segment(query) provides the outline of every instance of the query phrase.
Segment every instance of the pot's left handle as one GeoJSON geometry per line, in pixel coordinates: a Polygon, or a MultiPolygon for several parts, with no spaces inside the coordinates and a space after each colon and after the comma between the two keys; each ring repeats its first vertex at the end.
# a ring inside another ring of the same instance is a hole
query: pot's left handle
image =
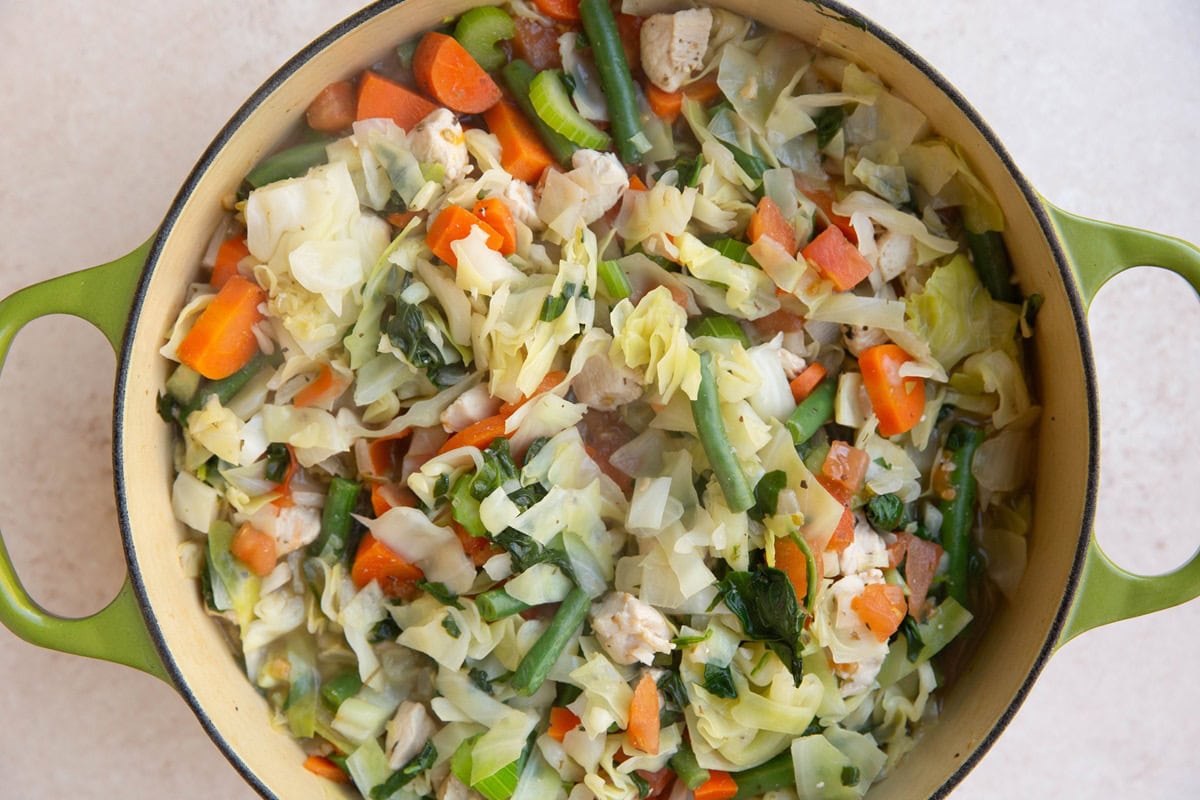
{"type": "MultiPolygon", "coordinates": [[[[1068,253],[1084,303],[1088,306],[1102,285],[1117,274],[1134,266],[1158,266],[1180,274],[1200,295],[1200,248],[1179,239],[1147,231],[1084,218],[1067,212],[1043,201],[1068,253]]],[[[1074,603],[1058,642],[1060,646],[1081,633],[1105,624],[1154,612],[1200,597],[1200,550],[1181,567],[1165,575],[1141,576],[1122,569],[1105,554],[1092,535],[1074,603]]]]}
{"type": "MultiPolygon", "coordinates": [[[[32,644],[71,654],[92,657],[131,666],[170,682],[145,623],[128,576],[115,599],[95,615],[77,619],[58,617],[39,606],[22,586],[3,541],[0,536],[0,623],[32,644]]],[[[121,259],[94,268],[57,277],[19,291],[0,302],[0,368],[17,333],[33,319],[53,314],[66,314],[82,318],[97,327],[119,353],[136,285],[150,247],[146,244],[121,259]]]]}

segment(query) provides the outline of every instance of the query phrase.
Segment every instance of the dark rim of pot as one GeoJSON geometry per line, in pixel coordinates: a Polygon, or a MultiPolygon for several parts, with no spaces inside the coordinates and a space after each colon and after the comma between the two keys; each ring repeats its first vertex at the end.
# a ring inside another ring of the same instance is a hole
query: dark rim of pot
{"type": "MultiPolygon", "coordinates": [[[[906,44],[853,9],[836,0],[804,0],[818,7],[824,15],[860,28],[891,48],[924,74],[966,116],[994,150],[1035,215],[1053,255],[1069,303],[1082,353],[1088,411],[1088,476],[1078,542],[1067,583],[1051,627],[1026,678],[995,725],[930,798],[944,798],[965,778],[1009,724],[1055,649],[1078,585],[1090,537],[1095,507],[1099,448],[1098,415],[1095,368],[1084,308],[1066,258],[1042,202],[989,126],[950,82],[906,44]]],[[[405,0],[379,0],[337,24],[290,59],[250,96],[209,145],[176,196],[152,244],[133,302],[118,369],[114,401],[114,474],[117,487],[125,487],[124,442],[124,418],[133,339],[153,271],[163,248],[189,197],[214,160],[256,109],[306,62],[347,33],[405,0]]],[[[279,800],[217,729],[181,673],[165,641],[161,627],[149,603],[131,532],[130,509],[124,490],[116,493],[123,545],[132,583],[149,631],[169,676],[212,740],[241,775],[262,797],[279,800]]]]}

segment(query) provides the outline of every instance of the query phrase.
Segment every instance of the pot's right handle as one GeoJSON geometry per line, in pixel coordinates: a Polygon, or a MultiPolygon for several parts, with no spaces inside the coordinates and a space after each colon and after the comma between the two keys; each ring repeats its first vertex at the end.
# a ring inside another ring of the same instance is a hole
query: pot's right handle
{"type": "MultiPolygon", "coordinates": [[[[1183,276],[1200,295],[1200,248],[1176,238],[1077,216],[1043,201],[1067,251],[1085,307],[1089,305],[1100,287],[1116,274],[1135,266],[1155,266],[1165,268],[1183,276]]],[[[1135,575],[1117,566],[1102,550],[1092,534],[1074,603],[1058,642],[1059,647],[1082,632],[1105,624],[1161,610],[1200,597],[1200,551],[1176,571],[1157,576],[1135,575]]]]}
{"type": "MultiPolygon", "coordinates": [[[[45,610],[30,597],[19,580],[3,541],[0,537],[0,623],[30,643],[63,652],[97,658],[137,668],[171,683],[148,631],[129,577],[113,601],[94,615],[79,619],[62,618],[45,610]]],[[[67,314],[84,319],[98,328],[118,353],[139,276],[148,252],[148,243],[123,258],[104,265],[54,278],[23,289],[0,301],[0,368],[17,333],[31,320],[52,314],[67,314]]]]}

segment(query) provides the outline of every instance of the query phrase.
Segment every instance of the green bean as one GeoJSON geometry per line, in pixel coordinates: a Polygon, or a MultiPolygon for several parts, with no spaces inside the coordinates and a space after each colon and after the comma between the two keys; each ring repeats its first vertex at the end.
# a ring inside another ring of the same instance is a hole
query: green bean
{"type": "MultiPolygon", "coordinates": [[[[793,530],[790,535],[791,540],[800,550],[804,556],[808,576],[818,576],[815,556],[811,547],[803,536],[797,530],[793,530]]],[[[802,601],[805,609],[810,616],[814,615],[816,597],[818,585],[818,581],[810,578],[807,582],[806,595],[802,601]]],[[[796,599],[800,601],[801,597],[796,599]]]]}
{"type": "Polygon", "coordinates": [[[771,791],[795,786],[795,774],[790,750],[786,750],[760,765],[738,773],[734,773],[733,777],[738,789],[733,800],[742,800],[759,796],[771,791]]]}
{"type": "Polygon", "coordinates": [[[736,340],[746,348],[750,348],[750,340],[745,332],[735,319],[721,314],[710,313],[692,320],[687,326],[688,333],[694,338],[705,336],[736,340]]]}
{"type": "Polygon", "coordinates": [[[1009,255],[1002,234],[997,231],[986,231],[982,233],[975,233],[968,231],[966,237],[976,271],[982,283],[994,299],[1006,302],[1021,303],[1021,294],[1019,288],[1012,280],[1012,269],[1009,255]]]}
{"type": "Polygon", "coordinates": [[[531,607],[527,604],[514,598],[501,588],[490,590],[479,595],[475,598],[476,606],[483,620],[490,623],[519,613],[531,607]]]}
{"type": "Polygon", "coordinates": [[[346,551],[352,523],[351,515],[355,508],[361,487],[359,483],[335,475],[330,484],[323,511],[320,534],[310,547],[310,552],[322,558],[331,557],[336,560],[340,560],[346,551]]]}
{"type": "Polygon", "coordinates": [[[309,142],[284,150],[264,160],[247,175],[245,180],[250,186],[257,188],[283,179],[299,177],[305,174],[310,168],[327,162],[326,147],[330,140],[322,139],[317,141],[309,142]]]}
{"type": "Polygon", "coordinates": [[[520,694],[528,696],[534,694],[545,681],[551,669],[575,634],[579,631],[583,624],[590,606],[590,599],[587,593],[578,587],[573,587],[563,601],[547,629],[522,659],[512,677],[511,685],[520,694]]]}
{"type": "Polygon", "coordinates": [[[185,424],[190,414],[202,408],[207,402],[209,397],[216,396],[222,405],[226,405],[259,371],[267,362],[267,357],[260,352],[252,358],[245,366],[231,375],[218,381],[208,382],[201,386],[187,405],[182,408],[179,418],[181,423],[185,424]]]}
{"type": "Polygon", "coordinates": [[[669,760],[669,764],[680,780],[684,782],[690,790],[694,790],[710,779],[710,772],[700,766],[687,740],[683,740],[675,754],[669,760]]]}
{"type": "Polygon", "coordinates": [[[976,482],[972,472],[972,462],[977,449],[984,439],[984,433],[979,427],[958,421],[947,436],[946,447],[952,468],[949,474],[949,489],[940,500],[939,507],[943,515],[941,531],[942,545],[948,558],[947,584],[949,595],[967,608],[969,559],[971,548],[971,534],[975,512],[976,482]]]}
{"type": "Polygon", "coordinates": [[[827,422],[834,417],[834,404],[837,388],[837,382],[829,377],[819,383],[808,396],[798,406],[785,422],[785,426],[791,434],[795,445],[804,444],[827,422]]]}
{"type": "Polygon", "coordinates": [[[738,461],[727,433],[720,409],[716,378],[713,371],[712,354],[707,352],[701,354],[701,379],[697,399],[691,402],[693,416],[699,438],[723,493],[728,507],[735,512],[745,511],[754,506],[755,501],[753,492],[748,480],[738,461]]]}
{"type": "Polygon", "coordinates": [[[519,59],[509,62],[500,72],[507,87],[512,94],[517,104],[536,129],[542,141],[561,165],[570,165],[574,151],[580,149],[573,142],[555,131],[539,117],[533,105],[530,94],[530,86],[537,73],[527,62],[519,59]]]}
{"type": "Polygon", "coordinates": [[[644,152],[650,149],[650,144],[643,130],[632,77],[615,19],[608,0],[581,0],[579,7],[582,24],[593,51],[608,109],[617,151],[621,161],[627,164],[640,163],[644,152]]]}

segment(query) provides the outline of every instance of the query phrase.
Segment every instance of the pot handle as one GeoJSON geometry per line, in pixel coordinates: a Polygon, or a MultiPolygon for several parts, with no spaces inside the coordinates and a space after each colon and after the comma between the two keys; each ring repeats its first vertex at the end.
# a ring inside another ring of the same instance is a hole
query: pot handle
{"type": "MultiPolygon", "coordinates": [[[[1158,266],[1182,275],[1200,295],[1200,248],[1179,239],[1147,231],[1094,220],[1069,213],[1042,200],[1067,252],[1086,309],[1104,282],[1133,266],[1158,266]]],[[[1200,596],[1200,551],[1176,571],[1157,576],[1135,575],[1119,567],[1105,554],[1092,534],[1074,602],[1058,642],[1059,647],[1079,634],[1105,624],[1169,608],[1200,596]]]]}
{"type": "MultiPolygon", "coordinates": [[[[3,540],[0,536],[0,623],[29,643],[67,653],[96,658],[134,667],[171,683],[148,630],[128,575],[119,593],[104,609],[89,617],[70,619],[54,615],[37,604],[22,586],[3,540]]],[[[136,286],[150,247],[148,242],[131,253],[108,264],[54,278],[16,292],[0,302],[0,369],[16,334],[33,319],[53,314],[66,314],[82,318],[97,327],[119,354],[136,286]]]]}

